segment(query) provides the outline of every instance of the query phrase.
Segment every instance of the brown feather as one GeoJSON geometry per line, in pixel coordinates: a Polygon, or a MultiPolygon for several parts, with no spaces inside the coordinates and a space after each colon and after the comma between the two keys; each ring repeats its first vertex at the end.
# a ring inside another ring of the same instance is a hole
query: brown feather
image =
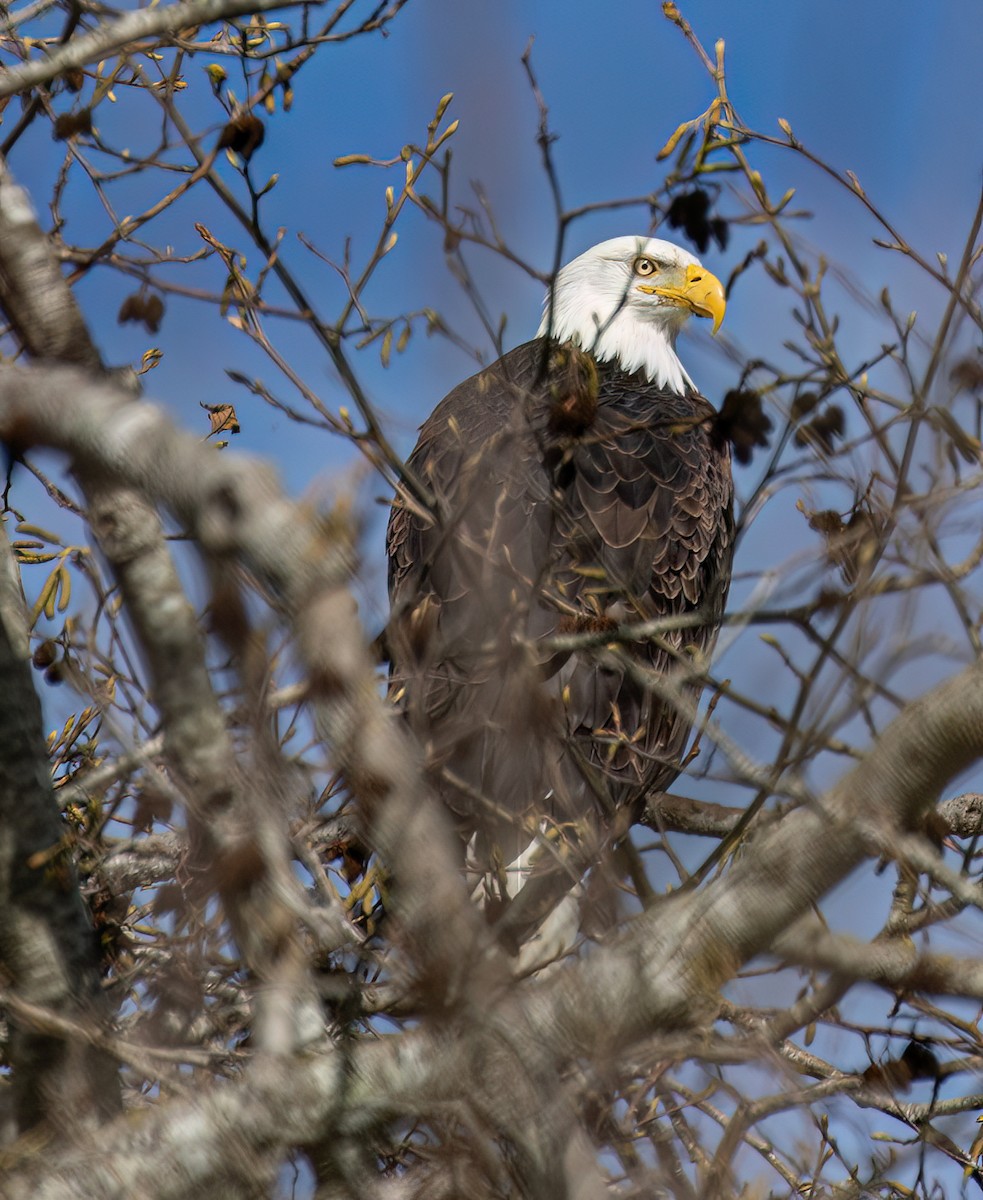
{"type": "Polygon", "coordinates": [[[388,633],[394,685],[446,803],[457,816],[464,837],[477,831],[487,854],[508,857],[544,816],[599,836],[626,829],[644,793],[672,783],[689,733],[689,721],[632,677],[626,663],[590,650],[562,651],[543,644],[553,636],[703,610],[705,624],[627,647],[632,660],[662,675],[673,672],[689,647],[706,654],[714,641],[729,584],[733,526],[729,452],[712,433],[713,408],[698,394],[675,395],[572,349],[536,340],[519,347],[451,392],[427,420],[408,465],[436,496],[436,511],[427,515],[405,497],[394,504],[388,530],[392,616],[388,633]]]}

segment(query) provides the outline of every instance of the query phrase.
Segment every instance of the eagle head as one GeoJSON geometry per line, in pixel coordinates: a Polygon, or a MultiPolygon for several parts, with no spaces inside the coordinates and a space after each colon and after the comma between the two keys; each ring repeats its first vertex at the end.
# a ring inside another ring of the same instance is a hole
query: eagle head
{"type": "Polygon", "coordinates": [[[675,339],[690,314],[712,319],[715,334],[723,319],[726,303],[723,285],[687,251],[667,241],[639,236],[623,236],[597,244],[562,268],[545,303],[544,316],[537,335],[575,343],[599,361],[613,361],[628,373],[642,372],[649,382],[679,393],[694,385],[675,352],[675,339]]]}

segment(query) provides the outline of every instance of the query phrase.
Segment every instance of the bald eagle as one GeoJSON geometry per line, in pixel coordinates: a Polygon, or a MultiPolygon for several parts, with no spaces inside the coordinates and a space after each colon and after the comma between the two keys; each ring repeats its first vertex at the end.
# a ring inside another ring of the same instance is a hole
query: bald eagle
{"type": "Polygon", "coordinates": [[[724,289],[687,251],[660,239],[629,236],[602,242],[563,267],[554,280],[538,335],[456,387],[427,419],[407,464],[407,480],[394,502],[388,528],[391,690],[419,739],[435,786],[461,833],[467,867],[485,904],[502,916],[531,875],[567,874],[568,889],[601,850],[618,842],[639,814],[645,796],[666,789],[679,772],[691,722],[652,680],[670,678],[690,701],[699,693],[699,665],[712,647],[727,595],[734,532],[729,448],[714,427],[715,410],[697,391],[675,352],[676,337],[690,315],[710,318],[715,333],[725,313],[724,289]],[[685,627],[633,641],[632,624],[690,614],[695,620],[685,627]]]}

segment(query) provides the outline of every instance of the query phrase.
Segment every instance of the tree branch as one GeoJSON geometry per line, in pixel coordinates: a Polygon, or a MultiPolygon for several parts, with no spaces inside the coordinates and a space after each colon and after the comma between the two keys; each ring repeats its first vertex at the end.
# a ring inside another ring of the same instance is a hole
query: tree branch
{"type": "Polygon", "coordinates": [[[238,560],[270,594],[293,626],[301,659],[306,666],[320,732],[331,746],[370,826],[370,838],[394,873],[401,927],[414,948],[412,957],[443,998],[465,987],[477,996],[488,992],[488,970],[497,978],[504,968],[490,947],[490,934],[467,898],[448,824],[423,785],[408,734],[378,694],[375,668],[347,586],[353,560],[346,530],[319,519],[284,497],[268,467],[239,455],[217,455],[193,436],[177,431],[159,408],[137,402],[110,383],[58,368],[31,369],[0,367],[0,435],[18,446],[47,445],[70,454],[76,469],[137,489],[169,507],[216,561],[238,560]]]}
{"type": "Polygon", "coordinates": [[[867,942],[846,935],[830,933],[817,922],[805,918],[776,941],[773,949],[775,954],[790,962],[825,969],[855,981],[863,980],[879,984],[898,992],[920,992],[977,998],[983,995],[983,960],[919,952],[908,939],[894,938],[867,942]]]}
{"type": "MultiPolygon", "coordinates": [[[[192,817],[199,869],[212,871],[245,959],[260,979],[279,984],[262,992],[265,1008],[282,1012],[282,986],[291,978],[301,1008],[314,1008],[299,965],[303,958],[296,945],[295,916],[308,906],[291,868],[289,845],[282,825],[266,803],[240,778],[231,741],[205,661],[204,641],[163,534],[158,515],[139,490],[91,462],[76,461],[76,473],[87,499],[89,524],[116,577],[150,675],[152,698],[162,717],[166,755],[192,817]]],[[[81,363],[101,374],[102,364],[70,289],[37,222],[27,196],[15,184],[5,162],[0,162],[0,301],[31,354],[45,359],[81,363]]],[[[259,1027],[282,1030],[275,1039],[280,1049],[284,1029],[293,1023],[278,1018],[259,1027]]],[[[337,926],[334,940],[343,944],[348,929],[337,926]]],[[[8,439],[17,445],[16,431],[8,439]]]]}
{"type": "MultiPolygon", "coordinates": [[[[100,1148],[117,1173],[110,1189],[88,1146],[85,1161],[59,1164],[57,1171],[87,1195],[124,1196],[128,1187],[150,1196],[178,1195],[154,1169],[181,1171],[182,1186],[206,1182],[229,1158],[227,1138],[255,1147],[272,1139],[298,1144],[333,1135],[361,1136],[375,1124],[406,1112],[425,1112],[441,1099],[457,1099],[465,1086],[473,1096],[475,1078],[501,1080],[501,1073],[484,1069],[503,1054],[520,1073],[557,1074],[581,1058],[603,1062],[657,1030],[698,1026],[714,1015],[717,989],[747,960],[774,947],[782,933],[868,854],[868,843],[857,831],[852,814],[862,811],[864,824],[889,832],[915,825],[943,785],[983,753],[983,666],[975,665],[907,707],[883,734],[867,758],[814,805],[797,809],[750,844],[734,869],[699,892],[673,896],[632,922],[622,939],[543,981],[508,992],[491,1020],[479,1022],[466,1039],[455,1039],[452,1030],[419,1031],[281,1065],[250,1071],[240,1086],[221,1089],[198,1102],[168,1106],[145,1118],[147,1137],[114,1127],[101,1134],[100,1148]],[[194,1145],[179,1145],[178,1130],[183,1140],[195,1128],[194,1145]]],[[[11,421],[41,439],[144,470],[147,465],[124,456],[118,431],[100,439],[89,423],[100,403],[114,411],[111,397],[95,395],[75,408],[75,418],[52,395],[62,373],[26,372],[7,367],[0,374],[0,432],[11,421]]],[[[267,573],[275,565],[242,530],[239,545],[256,566],[265,560],[267,573]]],[[[52,1181],[38,1196],[68,1196],[67,1184],[52,1181]]],[[[148,418],[126,414],[144,433],[148,418]]]]}
{"type": "MultiPolygon", "coordinates": [[[[102,1016],[100,965],[96,937],[80,894],[51,782],[40,704],[31,679],[27,614],[17,569],[5,529],[0,523],[0,768],[0,963],[11,978],[16,996],[29,1004],[43,1005],[65,1016],[102,1016]]],[[[23,1132],[43,1120],[62,1136],[82,1114],[107,1116],[118,1110],[120,1097],[113,1060],[91,1047],[32,1032],[11,1016],[10,1060],[12,1067],[16,1124],[23,1132]]]]}
{"type": "Polygon", "coordinates": [[[32,87],[50,82],[64,72],[99,60],[136,41],[238,16],[309,3],[314,0],[180,0],[176,4],[130,12],[114,21],[104,23],[91,32],[73,39],[44,58],[6,69],[0,77],[0,99],[22,92],[32,87]]]}

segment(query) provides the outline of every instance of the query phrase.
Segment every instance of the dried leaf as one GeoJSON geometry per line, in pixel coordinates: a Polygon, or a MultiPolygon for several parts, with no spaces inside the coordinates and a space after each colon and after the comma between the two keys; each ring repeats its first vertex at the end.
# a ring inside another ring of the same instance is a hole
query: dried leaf
{"type": "Polygon", "coordinates": [[[950,380],[956,387],[966,391],[973,392],[983,391],[983,355],[966,356],[955,363],[950,372],[950,380]]]}
{"type": "Polygon", "coordinates": [[[240,427],[234,405],[227,403],[212,405],[201,403],[201,407],[209,413],[210,427],[210,436],[222,432],[227,432],[231,434],[236,434],[240,432],[240,427]]]}
{"type": "Polygon", "coordinates": [[[251,112],[243,109],[225,125],[219,138],[218,147],[230,150],[242,158],[247,164],[263,142],[265,137],[265,128],[261,120],[251,112]]]}
{"type": "Polygon", "coordinates": [[[833,454],[835,447],[835,439],[843,437],[845,430],[845,419],[843,411],[838,405],[829,405],[824,411],[797,430],[794,436],[794,444],[800,447],[813,446],[827,454],[833,454]]]}
{"type": "Polygon", "coordinates": [[[142,356],[142,363],[141,367],[137,372],[138,375],[143,375],[156,367],[162,360],[164,355],[162,350],[156,346],[146,350],[142,356]]]}
{"type": "Polygon", "coordinates": [[[726,395],[714,422],[714,434],[720,439],[731,443],[735,457],[739,463],[746,465],[751,462],[754,447],[768,448],[768,435],[772,428],[772,421],[764,411],[760,395],[756,392],[748,390],[731,390],[726,395]]]}
{"type": "Polygon", "coordinates": [[[93,128],[91,108],[83,108],[77,112],[60,114],[56,117],[53,128],[53,140],[62,141],[67,140],[82,133],[92,133],[93,128]]]}
{"type": "Polygon", "coordinates": [[[126,297],[118,312],[117,319],[118,323],[141,322],[151,334],[158,332],[165,310],[164,302],[160,296],[155,293],[147,294],[141,290],[126,297]]]}
{"type": "Polygon", "coordinates": [[[726,249],[729,238],[729,231],[726,221],[721,218],[710,215],[711,197],[703,188],[697,188],[676,196],[670,206],[666,219],[671,228],[683,228],[686,235],[696,246],[700,253],[705,252],[712,238],[716,240],[721,250],[726,249]]]}
{"type": "Polygon", "coordinates": [[[43,670],[51,666],[56,660],[58,656],[58,644],[50,639],[45,639],[35,649],[32,655],[32,663],[35,668],[43,670]]]}

